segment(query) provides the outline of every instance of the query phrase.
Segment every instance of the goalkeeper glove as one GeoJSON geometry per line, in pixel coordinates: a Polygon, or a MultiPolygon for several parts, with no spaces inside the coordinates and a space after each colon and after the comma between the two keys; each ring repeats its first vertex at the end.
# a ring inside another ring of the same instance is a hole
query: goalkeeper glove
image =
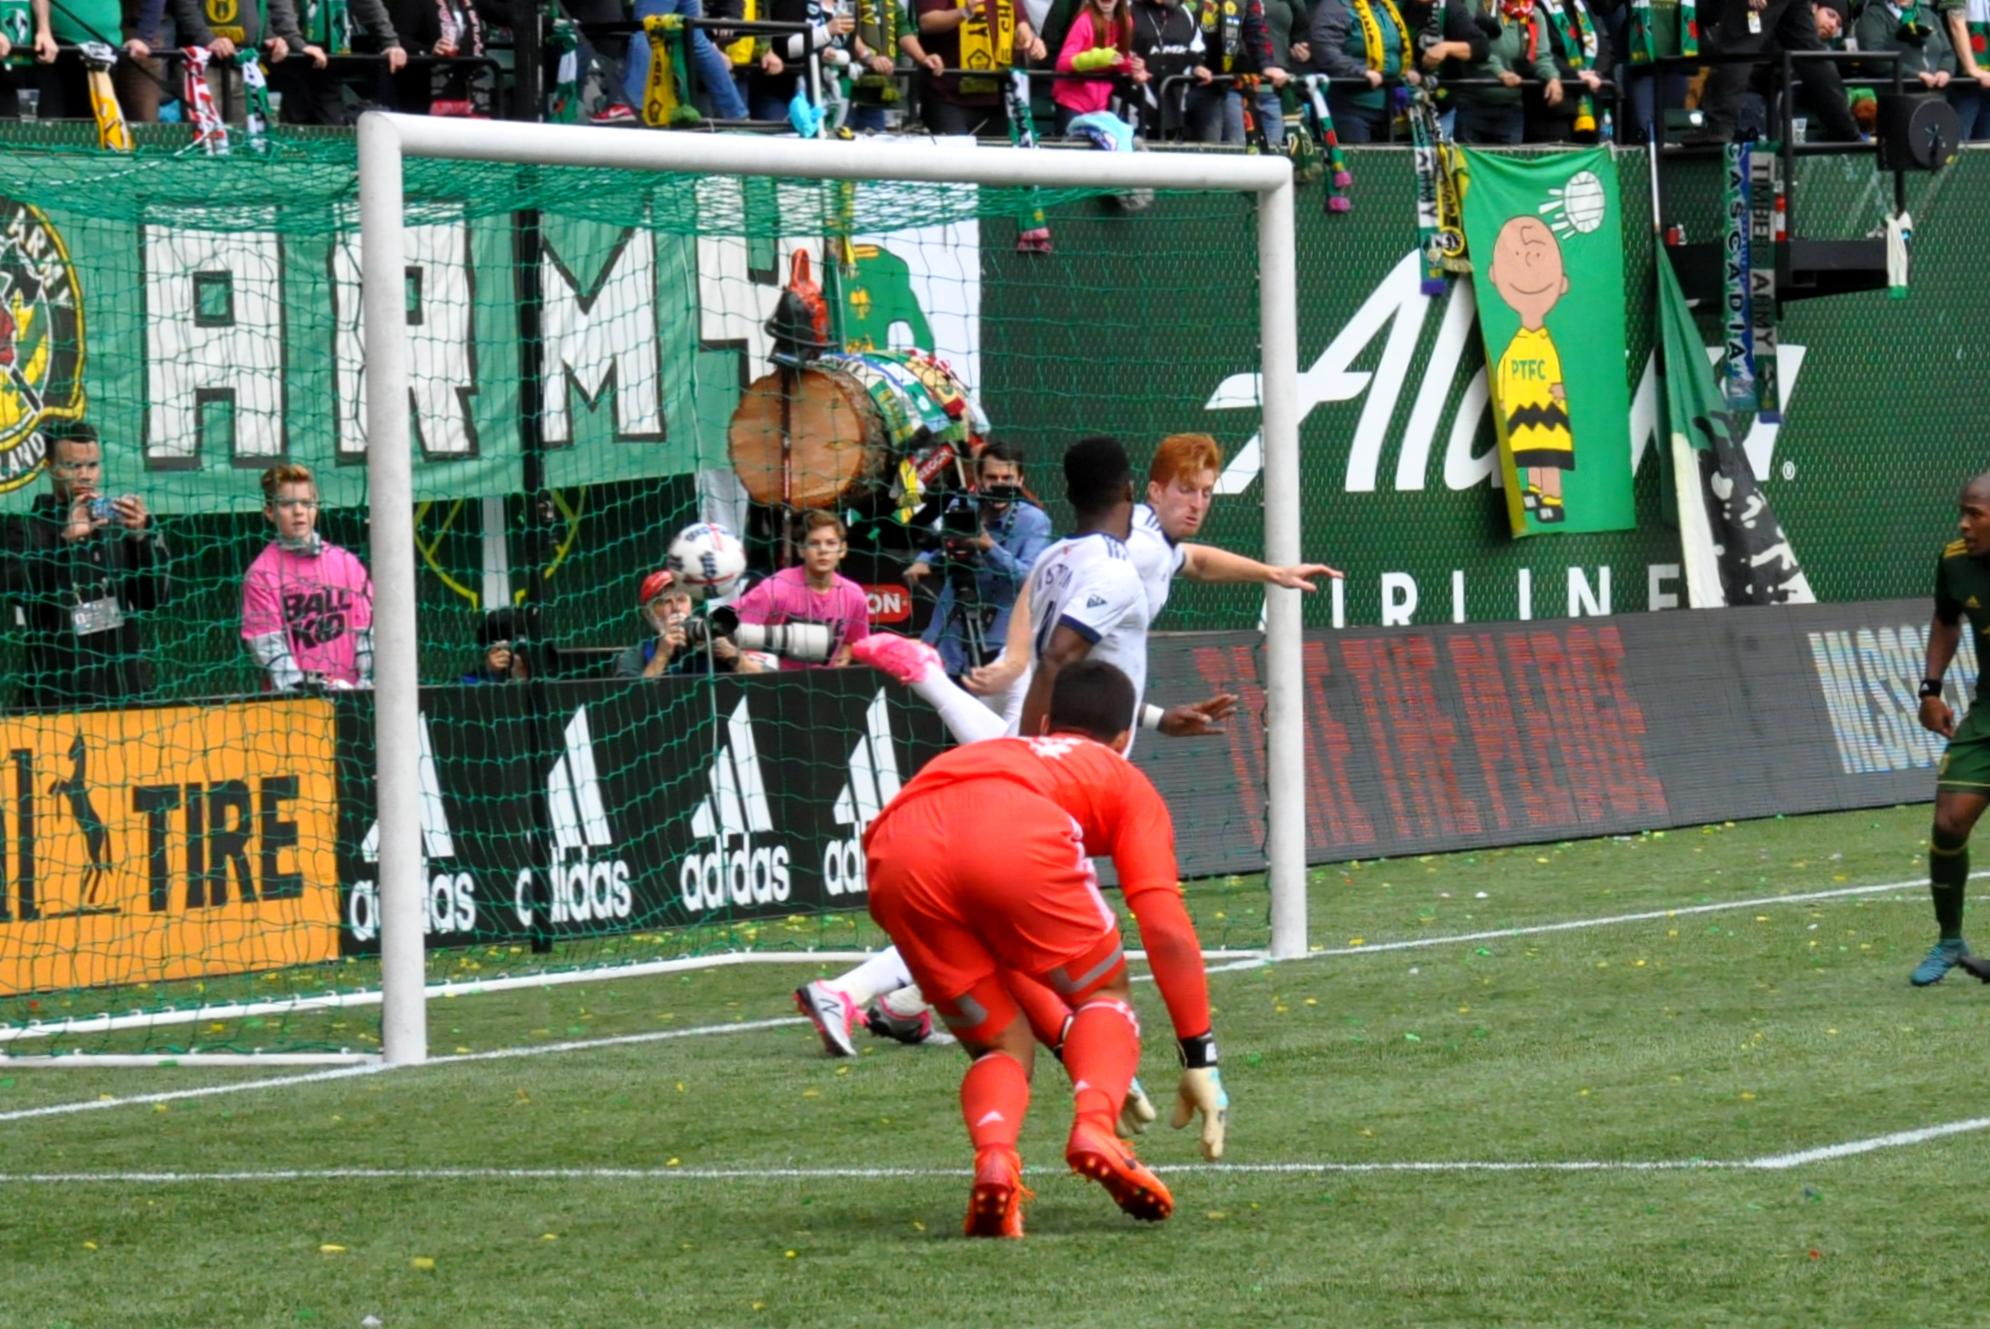
{"type": "Polygon", "coordinates": [[[1227,1119],[1228,1098],[1221,1081],[1213,1035],[1206,1034],[1179,1041],[1183,1070],[1170,1120],[1172,1128],[1183,1129],[1198,1113],[1202,1116],[1201,1146],[1205,1159],[1217,1161],[1222,1155],[1227,1119]]]}
{"type": "Polygon", "coordinates": [[[1146,1131],[1157,1118],[1158,1111],[1136,1077],[1130,1084],[1117,1123],[1117,1133],[1121,1139],[1130,1140],[1146,1131]]]}

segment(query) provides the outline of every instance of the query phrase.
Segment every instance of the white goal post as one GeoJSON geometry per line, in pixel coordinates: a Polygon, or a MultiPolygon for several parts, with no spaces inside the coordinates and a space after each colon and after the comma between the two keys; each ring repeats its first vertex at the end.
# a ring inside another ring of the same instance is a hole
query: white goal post
{"type": "MultiPolygon", "coordinates": [[[[996,148],[965,153],[941,143],[889,144],[671,132],[618,132],[595,127],[458,120],[369,112],[358,121],[358,154],[371,567],[374,585],[374,664],[383,1047],[387,1063],[426,1060],[415,590],[415,543],[406,322],[403,163],[408,156],[710,175],[1085,189],[1237,191],[1257,198],[1265,561],[1287,565],[1301,560],[1299,486],[1294,181],[1285,157],[1195,153],[1112,154],[996,148]]],[[[1267,862],[1271,900],[1270,955],[1276,960],[1307,952],[1300,591],[1267,587],[1265,615],[1267,862]]]]}

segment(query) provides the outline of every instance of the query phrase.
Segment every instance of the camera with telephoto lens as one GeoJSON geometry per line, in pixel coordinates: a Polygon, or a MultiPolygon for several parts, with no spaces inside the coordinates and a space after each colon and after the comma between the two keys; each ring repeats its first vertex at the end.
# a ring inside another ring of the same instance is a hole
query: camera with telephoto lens
{"type": "Polygon", "coordinates": [[[686,641],[686,650],[708,650],[713,639],[727,639],[742,649],[761,651],[804,663],[825,663],[831,656],[832,636],[828,625],[813,623],[793,623],[771,626],[742,623],[732,608],[720,606],[712,609],[707,616],[689,616],[680,622],[686,641]]]}

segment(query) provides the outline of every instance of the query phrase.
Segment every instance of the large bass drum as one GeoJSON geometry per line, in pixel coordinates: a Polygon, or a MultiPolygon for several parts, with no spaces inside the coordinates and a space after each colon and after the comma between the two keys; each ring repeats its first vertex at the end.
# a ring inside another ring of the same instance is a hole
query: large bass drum
{"type": "Polygon", "coordinates": [[[864,384],[834,364],[811,363],[796,371],[776,370],[754,381],[745,391],[731,421],[728,438],[731,462],[750,498],[759,504],[792,509],[834,508],[843,501],[876,488],[890,474],[890,449],[883,420],[864,384]]]}

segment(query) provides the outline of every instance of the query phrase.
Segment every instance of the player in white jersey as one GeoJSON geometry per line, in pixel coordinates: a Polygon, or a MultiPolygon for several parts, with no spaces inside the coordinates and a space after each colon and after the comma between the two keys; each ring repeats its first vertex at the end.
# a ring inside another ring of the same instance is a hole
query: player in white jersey
{"type": "MultiPolygon", "coordinates": [[[[1342,575],[1324,564],[1277,567],[1209,546],[1189,543],[1207,517],[1222,460],[1220,448],[1208,434],[1184,434],[1164,439],[1149,468],[1146,504],[1131,506],[1121,526],[1117,511],[1102,519],[1103,530],[1071,537],[1045,550],[1014,609],[1003,661],[970,673],[967,686],[985,694],[1009,692],[1007,722],[963,691],[917,652],[918,643],[877,633],[857,658],[890,671],[936,708],[957,742],[967,743],[1020,730],[1023,701],[1033,681],[1025,672],[1037,646],[1058,638],[1059,621],[1065,619],[1067,655],[1111,660],[1144,688],[1146,630],[1164,606],[1176,571],[1197,581],[1280,585],[1312,593],[1314,578],[1342,575]],[[1133,604],[1125,574],[1131,568],[1145,606],[1133,604]],[[1085,638],[1096,633],[1080,651],[1070,637],[1085,638]],[[1053,564],[1053,552],[1072,547],[1053,564]]],[[[853,1032],[859,1018],[874,1032],[916,1043],[931,1030],[930,1016],[893,950],[887,949],[846,974],[805,984],[797,993],[797,1006],[811,1019],[830,1055],[854,1056],[853,1032]]],[[[1182,735],[1210,732],[1235,704],[1234,697],[1221,696],[1168,709],[1150,705],[1141,708],[1144,727],[1182,735]]],[[[1084,480],[1071,474],[1067,459],[1067,485],[1075,508],[1084,480]]],[[[1131,503],[1129,487],[1121,480],[1114,506],[1131,503]]]]}

